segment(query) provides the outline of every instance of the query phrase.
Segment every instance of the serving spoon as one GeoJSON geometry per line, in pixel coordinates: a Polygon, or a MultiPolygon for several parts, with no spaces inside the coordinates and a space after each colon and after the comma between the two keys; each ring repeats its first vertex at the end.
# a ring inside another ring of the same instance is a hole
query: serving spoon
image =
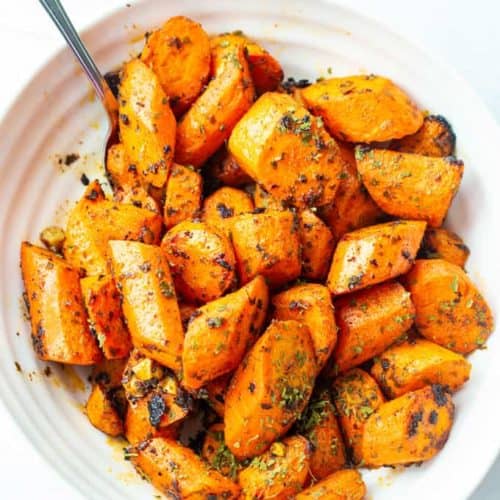
{"type": "Polygon", "coordinates": [[[108,120],[108,124],[105,138],[104,161],[109,144],[115,141],[118,120],[117,122],[118,103],[108,84],[98,68],[78,34],[59,0],[40,0],[41,5],[43,6],[64,38],[90,81],[106,112],[108,120]]]}

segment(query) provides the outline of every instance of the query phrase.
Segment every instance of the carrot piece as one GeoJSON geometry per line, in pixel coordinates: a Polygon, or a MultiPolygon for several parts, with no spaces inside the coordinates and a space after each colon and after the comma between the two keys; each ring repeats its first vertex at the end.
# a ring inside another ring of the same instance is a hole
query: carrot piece
{"type": "Polygon", "coordinates": [[[189,323],[184,341],[183,354],[183,375],[182,384],[189,390],[198,389],[207,383],[226,373],[233,371],[240,363],[247,350],[254,342],[259,334],[265,318],[268,304],[268,290],[264,279],[260,275],[239,290],[209,303],[199,309],[194,317],[189,323]]]}
{"type": "Polygon", "coordinates": [[[98,182],[96,181],[88,186],[83,197],[69,214],[66,230],[66,238],[64,244],[64,256],[73,267],[84,269],[88,275],[108,275],[108,249],[107,244],[109,240],[136,240],[151,244],[158,244],[162,227],[162,217],[148,210],[125,204],[110,201],[106,199],[98,182]]]}
{"type": "Polygon", "coordinates": [[[355,368],[340,376],[334,381],[332,397],[333,401],[338,413],[339,422],[345,438],[345,444],[355,464],[359,463],[363,457],[361,451],[362,440],[365,424],[370,415],[374,413],[384,402],[384,397],[375,380],[366,372],[357,368],[355,368]]]}
{"type": "Polygon", "coordinates": [[[274,296],[272,302],[275,309],[274,318],[281,320],[295,320],[304,323],[309,329],[315,350],[318,372],[322,369],[329,358],[337,341],[337,328],[331,298],[328,290],[325,286],[318,284],[304,284],[295,286],[274,296]]]}
{"type": "Polygon", "coordinates": [[[340,239],[344,234],[367,226],[382,222],[385,216],[382,211],[371,198],[361,181],[358,174],[354,155],[354,151],[352,147],[345,144],[339,143],[340,150],[342,161],[342,167],[339,175],[339,185],[332,203],[319,208],[319,214],[330,228],[336,240],[340,239]]]}
{"type": "Polygon", "coordinates": [[[420,334],[426,338],[456,352],[465,354],[483,346],[493,329],[493,317],[488,305],[483,297],[461,267],[440,259],[417,260],[413,268],[406,276],[405,283],[416,309],[416,326],[420,334]]]}
{"type": "Polygon", "coordinates": [[[80,280],[80,282],[84,301],[88,315],[91,329],[97,337],[100,347],[103,352],[105,358],[110,359],[124,358],[129,354],[131,347],[130,335],[124,322],[121,309],[121,301],[120,296],[113,279],[109,276],[90,276],[80,280]]]}
{"type": "Polygon", "coordinates": [[[141,60],[153,69],[158,77],[164,91],[169,98],[170,104],[175,115],[180,116],[190,107],[202,91],[209,78],[211,57],[210,52],[210,44],[208,36],[200,24],[184,16],[176,16],[170,18],[162,27],[149,35],[141,55],[141,60]]]}
{"type": "Polygon", "coordinates": [[[440,258],[464,268],[469,255],[470,251],[461,238],[455,233],[443,228],[427,228],[423,239],[422,246],[419,253],[419,257],[423,258],[432,259],[440,258]]]}
{"type": "Polygon", "coordinates": [[[213,193],[204,200],[203,207],[203,221],[209,225],[219,229],[229,236],[231,229],[231,221],[233,216],[245,213],[252,212],[254,208],[253,202],[250,196],[244,191],[230,187],[222,187],[213,193]]]}
{"type": "Polygon", "coordinates": [[[341,160],[338,146],[325,130],[321,119],[315,118],[289,95],[269,92],[262,95],[234,128],[228,143],[228,148],[243,169],[272,196],[278,200],[300,208],[323,205],[332,201],[339,183],[338,175],[341,168],[341,160]]]}
{"type": "Polygon", "coordinates": [[[94,384],[90,395],[86,404],[86,413],[91,424],[99,430],[104,433],[114,437],[123,434],[123,423],[111,400],[103,389],[99,384],[94,384]]]}
{"type": "Polygon", "coordinates": [[[136,242],[116,241],[109,241],[109,248],[114,278],[123,296],[123,312],[129,328],[133,345],[146,355],[177,372],[181,370],[181,360],[183,340],[183,330],[175,292],[170,274],[168,263],[160,248],[136,242]]]}
{"type": "Polygon", "coordinates": [[[221,38],[220,43],[211,46],[213,77],[204,91],[178,123],[176,140],[177,140],[175,156],[176,161],[182,164],[189,164],[199,168],[220,147],[229,136],[236,123],[250,107],[253,101],[255,92],[245,54],[244,44],[240,42],[236,43],[221,38]]]}
{"type": "Polygon", "coordinates": [[[289,211],[268,211],[260,214],[245,214],[234,217],[231,226],[231,232],[235,255],[238,274],[241,283],[247,283],[259,274],[265,277],[271,286],[278,286],[299,277],[301,271],[300,252],[300,246],[298,232],[298,226],[295,215],[289,211]]]}
{"type": "Polygon", "coordinates": [[[178,435],[178,426],[174,424],[167,427],[161,428],[151,425],[149,418],[149,412],[146,405],[136,405],[134,406],[128,406],[124,423],[124,434],[128,442],[132,445],[137,445],[153,438],[165,438],[176,439],[178,435]]]}
{"type": "Polygon", "coordinates": [[[428,460],[435,456],[446,443],[453,422],[454,406],[450,395],[439,385],[433,385],[404,395],[381,405],[365,422],[361,448],[361,453],[365,466],[372,467],[417,463],[428,460]]]}
{"type": "Polygon", "coordinates": [[[156,187],[162,187],[167,180],[174,153],[176,133],[176,124],[175,117],[170,107],[168,98],[161,86],[160,82],[154,72],[138,59],[132,59],[123,66],[119,100],[119,121],[120,137],[130,161],[137,167],[140,178],[143,184],[151,184],[156,187]]]}
{"type": "Polygon", "coordinates": [[[361,475],[357,470],[352,470],[346,469],[335,472],[323,480],[304,490],[296,496],[296,500],[303,500],[324,498],[330,500],[364,500],[366,493],[366,488],[361,475]]]}
{"type": "Polygon", "coordinates": [[[431,227],[440,227],[446,215],[452,200],[459,187],[463,173],[463,162],[452,157],[441,158],[429,157],[413,154],[358,146],[356,150],[357,168],[363,182],[370,195],[384,212],[400,218],[423,220],[427,221],[431,227]]]}
{"type": "Polygon", "coordinates": [[[187,301],[204,303],[218,298],[235,284],[235,258],[232,246],[228,238],[220,231],[201,222],[183,221],[174,227],[164,236],[161,245],[170,266],[176,290],[187,301]]]}
{"type": "Polygon", "coordinates": [[[337,245],[328,276],[327,285],[331,293],[335,295],[351,292],[385,281],[407,272],[413,263],[425,231],[426,223],[419,221],[396,221],[360,229],[344,235],[337,245]]]}
{"type": "Polygon", "coordinates": [[[259,209],[272,210],[284,210],[284,206],[282,202],[272,197],[263,187],[256,183],[253,194],[253,198],[255,207],[259,209]]]}
{"type": "Polygon", "coordinates": [[[223,146],[211,157],[207,163],[207,170],[210,176],[223,184],[233,187],[238,187],[252,182],[251,177],[241,168],[232,154],[223,146]]]}
{"type": "Polygon", "coordinates": [[[401,152],[419,154],[424,156],[439,157],[445,157],[453,155],[455,149],[456,137],[450,124],[445,118],[439,115],[430,115],[425,117],[421,128],[415,133],[400,139],[391,143],[390,148],[401,152]]]}
{"type": "Polygon", "coordinates": [[[440,384],[452,391],[458,390],[469,378],[471,367],[470,363],[461,355],[453,352],[427,340],[417,338],[393,346],[386,350],[380,357],[375,359],[371,371],[372,376],[376,379],[386,395],[393,399],[408,392],[420,389],[429,384],[440,384]]]}
{"type": "Polygon", "coordinates": [[[208,465],[190,449],[171,439],[158,437],[152,439],[137,447],[131,455],[131,461],[151,482],[155,487],[169,496],[185,499],[219,498],[230,499],[235,499],[239,497],[240,487],[217,471],[210,469],[208,465]]]}
{"type": "Polygon", "coordinates": [[[23,242],[21,246],[21,269],[30,313],[33,346],[38,358],[42,360],[81,365],[90,365],[100,361],[102,355],[95,338],[90,332],[80,286],[80,273],[59,256],[45,249],[23,242]]]}
{"type": "Polygon", "coordinates": [[[211,40],[211,45],[214,46],[221,43],[243,43],[246,51],[246,57],[248,62],[252,80],[259,95],[269,91],[276,90],[283,78],[283,70],[280,64],[270,53],[255,42],[238,33],[226,34],[215,37],[211,40]]]}
{"type": "Polygon", "coordinates": [[[119,143],[111,146],[107,151],[106,164],[106,169],[111,181],[115,201],[122,203],[129,204],[155,212],[159,214],[159,208],[155,199],[149,195],[145,187],[141,184],[142,180],[139,176],[136,166],[130,163],[123,144],[119,143]]]}
{"type": "Polygon", "coordinates": [[[137,350],[133,350],[123,373],[122,381],[126,397],[129,403],[129,407],[126,419],[126,435],[129,440],[138,441],[154,436],[163,435],[163,431],[171,427],[185,418],[192,408],[193,404],[192,398],[182,389],[174,375],[168,370],[150,358],[146,357],[137,350]]]}
{"type": "Polygon", "coordinates": [[[299,235],[302,251],[302,276],[308,279],[315,280],[322,280],[326,277],[334,248],[334,241],[332,233],[325,223],[310,210],[304,210],[299,215],[299,235]]]}
{"type": "Polygon", "coordinates": [[[191,168],[173,163],[166,189],[164,211],[164,217],[166,228],[169,229],[182,221],[196,218],[199,213],[201,208],[202,186],[202,176],[191,168]]]}
{"type": "Polygon", "coordinates": [[[338,78],[327,79],[309,86],[302,90],[302,96],[307,106],[313,114],[317,114],[322,117],[328,130],[337,138],[351,142],[381,142],[402,137],[416,132],[422,125],[424,117],[422,113],[411,100],[408,95],[397,86],[389,79],[373,75],[357,75],[338,78]]]}
{"type": "Polygon", "coordinates": [[[372,288],[360,291],[351,295],[340,297],[335,303],[336,322],[339,328],[338,338],[333,357],[337,373],[342,373],[380,354],[405,333],[412,326],[415,316],[415,309],[410,299],[410,294],[397,281],[378,285],[372,288]]]}
{"type": "Polygon", "coordinates": [[[225,406],[225,401],[228,387],[232,377],[232,373],[227,373],[207,383],[205,387],[200,391],[203,398],[206,399],[211,408],[216,412],[219,417],[224,418],[225,406]]]}
{"type": "Polygon", "coordinates": [[[236,481],[238,472],[241,468],[241,464],[231,452],[224,442],[224,423],[215,423],[207,431],[200,456],[214,469],[223,475],[232,479],[236,481]]]}
{"type": "Polygon", "coordinates": [[[225,413],[225,441],[232,453],[239,459],[253,457],[263,452],[278,438],[287,432],[306,406],[313,388],[316,371],[316,365],[313,347],[309,332],[306,326],[295,321],[273,321],[266,331],[254,345],[238,368],[231,382],[226,396],[225,413]]]}
{"type": "Polygon", "coordinates": [[[297,423],[297,429],[300,434],[307,438],[310,443],[312,448],[310,460],[310,474],[314,480],[322,480],[330,474],[342,468],[346,465],[346,453],[340,428],[336,416],[336,411],[331,401],[328,391],[324,390],[311,398],[309,404],[297,423]]]}
{"type": "Polygon", "coordinates": [[[281,500],[292,498],[301,490],[307,479],[309,466],[310,452],[309,443],[300,435],[289,437],[280,442],[275,442],[267,452],[260,456],[253,459],[251,463],[238,474],[238,481],[242,488],[242,498],[246,500],[261,498],[281,500]]]}

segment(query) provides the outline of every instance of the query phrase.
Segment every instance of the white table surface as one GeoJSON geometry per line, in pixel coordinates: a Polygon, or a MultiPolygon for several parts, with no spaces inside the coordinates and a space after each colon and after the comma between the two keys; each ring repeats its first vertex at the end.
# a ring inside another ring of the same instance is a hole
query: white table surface
{"type": "MultiPolygon", "coordinates": [[[[500,16],[500,3],[496,0],[422,0],[414,3],[397,0],[337,0],[376,18],[434,53],[442,60],[448,61],[464,76],[482,97],[499,123],[500,121],[500,31],[498,23],[500,16]]],[[[0,46],[4,47],[2,54],[3,68],[0,80],[0,116],[4,113],[15,95],[43,63],[63,45],[62,40],[36,0],[0,0],[0,46]]],[[[1,498],[5,500],[35,498],[57,500],[81,499],[79,495],[47,465],[42,460],[20,432],[4,408],[0,404],[0,441],[2,445],[0,460],[1,498]]],[[[78,29],[84,28],[113,9],[130,2],[126,0],[63,0],[68,12],[78,29]]],[[[499,458],[471,500],[500,500],[500,460],[499,458]]],[[[464,460],[474,460],[465,449],[464,460]]],[[[449,478],[453,481],[453,470],[449,478]]]]}

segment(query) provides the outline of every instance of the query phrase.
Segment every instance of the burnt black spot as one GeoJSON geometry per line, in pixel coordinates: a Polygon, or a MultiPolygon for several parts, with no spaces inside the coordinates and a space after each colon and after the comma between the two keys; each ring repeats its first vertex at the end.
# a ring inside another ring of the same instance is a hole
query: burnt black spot
{"type": "Polygon", "coordinates": [[[224,259],[225,255],[224,254],[220,254],[214,259],[215,263],[219,265],[225,269],[229,271],[231,271],[233,270],[233,266],[224,259]]]}
{"type": "Polygon", "coordinates": [[[104,77],[110,89],[115,97],[118,97],[120,83],[121,81],[120,75],[120,71],[118,70],[114,70],[116,71],[111,71],[105,74],[104,77]]]}
{"type": "Polygon", "coordinates": [[[295,88],[304,88],[310,85],[312,83],[307,79],[296,79],[292,77],[288,77],[282,84],[283,89],[288,93],[292,93],[295,88]]]}
{"type": "Polygon", "coordinates": [[[413,413],[410,418],[410,422],[408,428],[408,436],[411,437],[415,435],[417,433],[418,427],[423,418],[423,413],[424,412],[420,411],[419,412],[413,413]]]}
{"type": "Polygon", "coordinates": [[[272,408],[272,405],[268,403],[261,403],[261,408],[267,410],[272,408]]]}
{"type": "Polygon", "coordinates": [[[447,401],[446,392],[443,386],[438,384],[435,384],[431,386],[434,398],[435,401],[437,405],[441,407],[446,405],[448,400],[447,401]]]}
{"type": "Polygon", "coordinates": [[[119,117],[122,123],[127,126],[128,124],[129,126],[130,121],[127,115],[123,114],[120,114],[119,117]]]}
{"type": "Polygon", "coordinates": [[[256,387],[254,383],[252,382],[250,383],[248,388],[249,392],[253,393],[254,392],[256,387]]]}
{"type": "Polygon", "coordinates": [[[164,146],[163,149],[164,154],[167,155],[171,152],[171,146],[167,144],[167,145],[164,146]]]}
{"type": "Polygon", "coordinates": [[[89,178],[85,175],[87,174],[83,173],[82,174],[80,178],[81,183],[85,186],[89,185],[89,178]]]}
{"type": "Polygon", "coordinates": [[[167,409],[164,399],[159,395],[155,394],[148,402],[149,421],[153,427],[158,426],[160,422],[162,417],[165,413],[167,409]]]}
{"type": "Polygon", "coordinates": [[[233,216],[234,215],[234,211],[232,208],[228,207],[223,203],[218,203],[216,206],[217,211],[222,218],[228,218],[233,216]]]}
{"type": "Polygon", "coordinates": [[[411,260],[411,254],[408,250],[404,249],[403,251],[402,249],[402,253],[401,251],[403,257],[408,260],[411,260]]]}
{"type": "Polygon", "coordinates": [[[73,153],[69,153],[71,154],[67,154],[64,158],[64,164],[67,166],[69,166],[75,162],[80,158],[79,154],[73,153]]]}
{"type": "Polygon", "coordinates": [[[430,424],[436,424],[438,419],[438,415],[436,411],[434,410],[433,409],[429,415],[429,416],[428,420],[430,424]]]}
{"type": "Polygon", "coordinates": [[[95,201],[99,196],[98,190],[92,189],[88,195],[87,194],[86,199],[90,200],[91,201],[95,201]]]}
{"type": "Polygon", "coordinates": [[[386,371],[388,370],[390,366],[390,362],[385,358],[382,358],[381,361],[381,365],[383,370],[386,371]]]}

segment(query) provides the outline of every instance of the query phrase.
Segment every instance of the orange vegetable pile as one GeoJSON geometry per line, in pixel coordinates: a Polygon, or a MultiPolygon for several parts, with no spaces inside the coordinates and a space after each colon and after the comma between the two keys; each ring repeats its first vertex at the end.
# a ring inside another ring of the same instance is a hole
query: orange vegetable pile
{"type": "Polygon", "coordinates": [[[22,243],[21,266],[30,312],[34,350],[41,360],[92,366],[92,388],[86,411],[92,426],[111,436],[124,436],[130,443],[125,456],[161,491],[175,498],[309,498],[362,499],[367,491],[358,468],[414,464],[432,459],[446,443],[454,420],[453,394],[469,379],[471,366],[465,356],[484,345],[494,326],[488,305],[463,268],[470,253],[460,237],[441,226],[462,179],[464,164],[454,157],[455,135],[445,118],[425,115],[404,91],[387,78],[371,75],[336,77],[312,83],[284,79],[278,60],[240,32],[209,37],[197,22],[177,16],[148,36],[142,55],[125,63],[119,74],[119,142],[108,149],[107,171],[113,192],[106,194],[97,180],[90,183],[69,216],[66,229],[46,228],[41,238],[48,248],[22,243]],[[203,422],[202,441],[180,442],[180,434],[196,419],[203,422]]]}

